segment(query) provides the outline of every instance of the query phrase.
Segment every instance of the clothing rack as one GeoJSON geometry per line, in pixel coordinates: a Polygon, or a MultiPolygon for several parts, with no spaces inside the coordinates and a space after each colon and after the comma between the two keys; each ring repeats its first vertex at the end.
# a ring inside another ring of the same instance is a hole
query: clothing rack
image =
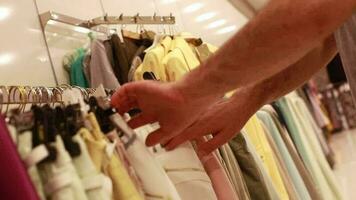
{"type": "MultiPolygon", "coordinates": [[[[70,89],[78,89],[83,97],[84,99],[88,99],[96,90],[92,88],[82,88],[75,86],[65,85],[61,85],[56,87],[46,87],[40,86],[36,87],[30,86],[0,86],[0,105],[21,105],[34,104],[57,103],[63,103],[62,96],[65,90],[70,89]]],[[[0,113],[2,108],[0,107],[0,113]]]]}
{"type": "Polygon", "coordinates": [[[85,28],[90,29],[94,31],[104,33],[108,33],[110,30],[106,27],[101,25],[127,25],[131,24],[142,25],[156,25],[160,24],[165,25],[171,25],[175,24],[175,17],[171,14],[168,16],[158,16],[155,14],[152,16],[142,16],[138,13],[137,15],[133,16],[125,16],[122,14],[119,16],[109,16],[106,14],[105,16],[92,19],[88,20],[84,20],[51,11],[50,11],[40,14],[41,25],[44,32],[45,28],[49,21],[54,21],[71,25],[85,28]]]}

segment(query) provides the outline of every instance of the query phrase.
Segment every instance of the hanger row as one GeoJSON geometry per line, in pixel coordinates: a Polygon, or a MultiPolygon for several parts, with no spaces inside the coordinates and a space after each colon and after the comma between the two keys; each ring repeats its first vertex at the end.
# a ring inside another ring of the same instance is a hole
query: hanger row
{"type": "Polygon", "coordinates": [[[126,16],[122,14],[118,16],[109,16],[106,13],[104,16],[93,18],[95,19],[84,20],[73,17],[55,12],[49,11],[44,13],[40,14],[40,18],[43,32],[46,26],[49,21],[54,21],[71,25],[75,26],[79,26],[84,28],[95,29],[99,32],[105,32],[107,28],[102,25],[127,25],[131,24],[140,25],[174,25],[176,22],[176,20],[172,13],[167,16],[159,16],[155,13],[151,16],[143,16],[138,13],[133,16],[126,16]]]}
{"type": "Polygon", "coordinates": [[[79,90],[81,95],[82,95],[83,99],[89,99],[90,96],[93,95],[96,90],[92,88],[83,88],[76,86],[72,86],[65,84],[56,87],[52,87],[36,86],[38,87],[30,86],[0,86],[0,113],[3,113],[3,106],[6,105],[5,113],[9,112],[9,105],[18,105],[18,110],[25,111],[26,105],[30,104],[34,105],[51,104],[59,104],[63,105],[63,94],[66,90],[70,90],[75,89],[79,90]]]}

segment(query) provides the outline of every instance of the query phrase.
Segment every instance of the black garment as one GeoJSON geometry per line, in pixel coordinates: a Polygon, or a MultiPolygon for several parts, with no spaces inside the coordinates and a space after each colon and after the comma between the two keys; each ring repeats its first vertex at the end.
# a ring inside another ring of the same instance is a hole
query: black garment
{"type": "Polygon", "coordinates": [[[339,54],[337,54],[333,60],[328,64],[327,69],[329,78],[331,82],[335,84],[339,84],[347,82],[346,74],[345,73],[342,63],[341,58],[339,54]]]}
{"type": "MultiPolygon", "coordinates": [[[[117,34],[113,34],[110,40],[110,44],[112,51],[112,60],[111,57],[110,52],[108,52],[108,56],[111,63],[112,61],[113,70],[120,84],[122,85],[128,82],[128,74],[130,70],[133,59],[137,56],[141,56],[148,47],[152,45],[152,40],[145,38],[138,40],[125,37],[123,43],[117,34]]],[[[110,48],[108,44],[104,47],[110,48]]]]}
{"type": "MultiPolygon", "coordinates": [[[[108,58],[113,69],[115,67],[113,67],[115,63],[114,62],[113,52],[113,48],[111,44],[111,41],[109,40],[107,40],[103,42],[106,52],[108,58]]],[[[116,73],[114,70],[115,75],[116,77],[116,73]]]]}
{"type": "Polygon", "coordinates": [[[121,85],[128,82],[128,74],[130,67],[128,57],[125,49],[125,45],[121,42],[121,40],[117,34],[113,34],[111,37],[110,42],[112,47],[113,57],[113,64],[114,62],[113,69],[114,73],[118,80],[121,85]]]}

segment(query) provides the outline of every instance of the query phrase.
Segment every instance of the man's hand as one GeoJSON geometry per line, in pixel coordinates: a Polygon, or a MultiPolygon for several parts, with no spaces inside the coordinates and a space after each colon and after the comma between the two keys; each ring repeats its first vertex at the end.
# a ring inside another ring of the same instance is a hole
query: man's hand
{"type": "Polygon", "coordinates": [[[243,127],[248,120],[261,106],[259,102],[254,100],[254,97],[250,95],[252,91],[245,91],[239,90],[232,98],[214,104],[206,111],[205,111],[193,125],[187,128],[180,134],[171,140],[166,146],[166,150],[172,150],[184,142],[200,138],[203,136],[213,134],[213,139],[201,144],[198,144],[198,152],[201,156],[205,156],[226,143],[236,135],[243,127]]]}
{"type": "Polygon", "coordinates": [[[146,145],[151,146],[161,143],[162,144],[166,143],[173,137],[180,133],[194,122],[200,116],[203,111],[218,99],[218,97],[200,98],[202,99],[192,98],[181,90],[179,84],[173,83],[161,83],[153,81],[141,81],[133,83],[126,84],[117,91],[112,98],[112,105],[122,114],[134,108],[139,108],[142,112],[142,113],[130,120],[128,125],[132,128],[136,128],[149,123],[159,122],[160,128],[149,135],[146,141],[146,145]]]}

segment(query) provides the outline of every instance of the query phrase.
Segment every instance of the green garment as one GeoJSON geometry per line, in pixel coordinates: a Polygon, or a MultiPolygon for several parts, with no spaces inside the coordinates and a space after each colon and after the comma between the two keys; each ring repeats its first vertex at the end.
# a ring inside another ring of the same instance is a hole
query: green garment
{"type": "Polygon", "coordinates": [[[268,111],[262,110],[257,113],[257,115],[261,121],[265,124],[269,131],[268,133],[271,134],[272,137],[285,164],[288,172],[297,191],[297,198],[303,200],[311,200],[311,198],[308,191],[298,170],[285,144],[277,127],[272,118],[269,114],[268,111]]]}
{"type": "Polygon", "coordinates": [[[229,144],[226,144],[219,148],[219,150],[222,158],[224,162],[227,169],[226,170],[228,173],[231,179],[231,181],[235,189],[235,190],[239,197],[239,200],[250,200],[251,198],[245,181],[241,170],[239,165],[229,144]]]}
{"type": "MultiPolygon", "coordinates": [[[[270,106],[268,107],[264,107],[272,117],[273,121],[277,127],[282,138],[288,150],[288,151],[292,158],[302,178],[305,185],[306,185],[307,189],[308,190],[312,200],[320,200],[322,199],[321,195],[317,189],[315,184],[309,172],[303,162],[286,128],[282,124],[279,118],[284,116],[278,116],[277,112],[270,106]]],[[[277,104],[276,106],[279,108],[277,104]]]]}
{"type": "Polygon", "coordinates": [[[273,199],[270,194],[268,189],[267,184],[264,179],[260,167],[249,149],[244,136],[241,134],[239,134],[229,142],[229,144],[237,160],[240,167],[252,200],[271,200],[273,199]]]}
{"type": "Polygon", "coordinates": [[[305,110],[301,110],[298,106],[298,102],[304,101],[294,93],[292,93],[281,99],[277,103],[280,108],[288,126],[292,137],[297,149],[312,177],[319,192],[323,197],[323,199],[333,199],[337,200],[342,198],[341,194],[336,186],[333,175],[330,172],[331,170],[329,165],[328,165],[324,155],[320,154],[319,150],[321,150],[320,143],[319,143],[313,139],[317,139],[312,127],[310,126],[310,122],[306,121],[306,116],[302,113],[307,111],[305,110]]]}
{"type": "Polygon", "coordinates": [[[76,50],[78,55],[76,58],[70,65],[71,66],[70,71],[70,84],[73,86],[78,86],[84,88],[88,88],[89,86],[88,82],[85,76],[83,69],[83,63],[85,55],[85,49],[81,48],[80,48],[76,50]]]}

